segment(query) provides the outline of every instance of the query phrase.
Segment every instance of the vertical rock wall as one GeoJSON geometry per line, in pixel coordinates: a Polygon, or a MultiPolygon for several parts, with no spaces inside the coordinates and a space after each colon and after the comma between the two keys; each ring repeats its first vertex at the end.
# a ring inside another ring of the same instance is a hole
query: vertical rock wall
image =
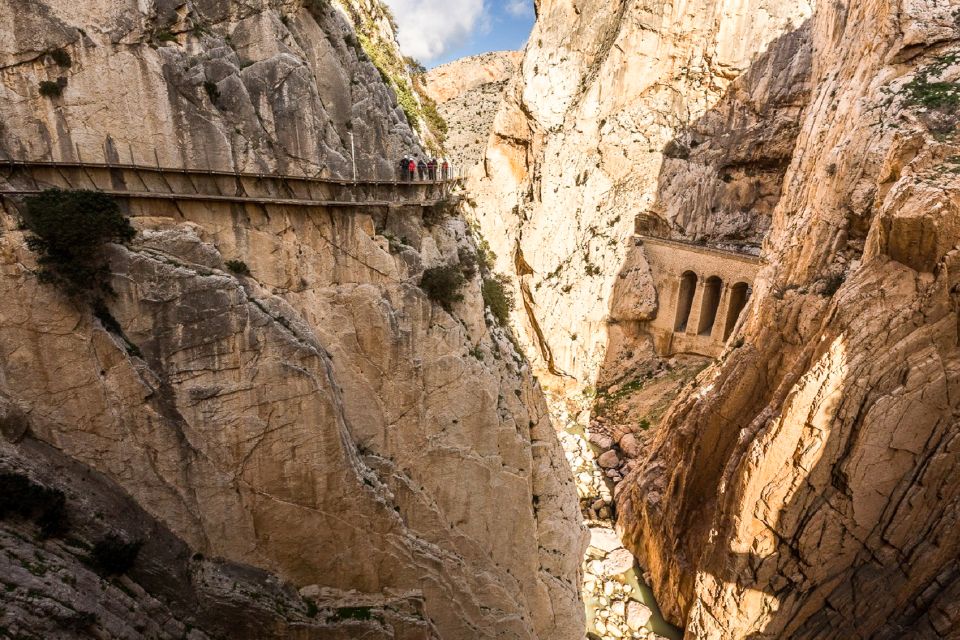
{"type": "MultiPolygon", "coordinates": [[[[804,100],[803,23],[810,14],[809,3],[760,1],[749,3],[705,2],[681,5],[661,3],[648,6],[627,2],[574,2],[546,0],[538,4],[538,20],[529,41],[522,68],[495,121],[483,166],[472,175],[473,214],[498,258],[498,268],[513,275],[523,302],[516,315],[524,343],[538,366],[562,380],[592,382],[605,359],[611,321],[639,319],[620,317],[614,288],[625,263],[643,281],[642,257],[628,256],[635,215],[655,211],[690,237],[759,245],[793,140],[785,131],[790,114],[795,116],[804,100]],[[737,79],[759,60],[767,61],[747,78],[737,79]],[[763,132],[768,141],[758,144],[757,131],[763,132]]],[[[655,312],[655,300],[629,306],[655,312]]]]}
{"type": "Polygon", "coordinates": [[[953,638],[960,634],[960,546],[955,531],[960,506],[957,382],[960,367],[957,246],[960,239],[960,159],[958,143],[960,6],[941,3],[868,0],[819,6],[811,24],[813,91],[764,253],[769,265],[759,278],[758,296],[742,335],[742,347],[731,346],[721,362],[698,377],[696,390],[675,404],[643,466],[626,479],[618,501],[625,534],[650,570],[663,606],[697,638],[953,638]]]}
{"type": "MultiPolygon", "coordinates": [[[[37,278],[38,264],[11,204],[0,214],[0,287],[7,302],[0,316],[0,405],[13,407],[28,427],[4,446],[5,460],[25,455],[20,447],[48,445],[117,486],[193,552],[264,569],[321,602],[390,611],[394,623],[408,614],[392,602],[421,602],[407,637],[398,622],[375,637],[510,638],[582,638],[584,613],[579,597],[579,565],[585,541],[572,482],[538,386],[527,364],[482,304],[473,241],[463,220],[435,215],[426,222],[420,207],[331,210],[193,203],[148,208],[133,220],[139,234],[131,245],[109,248],[114,296],[100,315],[37,278]],[[417,286],[424,269],[458,264],[469,276],[463,299],[447,313],[417,286]],[[243,260],[253,275],[236,277],[226,267],[226,260],[243,260]]],[[[393,93],[350,41],[351,27],[339,9],[325,2],[51,3],[0,1],[3,28],[0,150],[16,158],[143,162],[192,167],[346,175],[349,132],[355,135],[362,176],[392,176],[394,156],[418,144],[393,93]],[[65,78],[60,96],[40,96],[40,81],[65,78]]],[[[112,526],[134,536],[117,518],[112,526]]]]}

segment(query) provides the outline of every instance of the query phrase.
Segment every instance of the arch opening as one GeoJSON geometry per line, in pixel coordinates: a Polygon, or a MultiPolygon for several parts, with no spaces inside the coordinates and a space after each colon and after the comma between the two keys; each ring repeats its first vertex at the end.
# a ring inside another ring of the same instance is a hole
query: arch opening
{"type": "Polygon", "coordinates": [[[722,280],[716,276],[711,276],[706,280],[704,284],[700,315],[697,334],[701,336],[710,336],[715,323],[720,301],[722,290],[722,280]]]}
{"type": "Polygon", "coordinates": [[[686,330],[692,308],[693,301],[697,285],[697,275],[691,271],[685,271],[681,277],[674,330],[677,332],[682,332],[686,330]]]}
{"type": "Polygon", "coordinates": [[[738,321],[741,314],[749,301],[752,291],[751,286],[744,282],[739,282],[731,288],[730,295],[730,302],[728,309],[723,338],[724,342],[728,339],[732,333],[738,321]]]}

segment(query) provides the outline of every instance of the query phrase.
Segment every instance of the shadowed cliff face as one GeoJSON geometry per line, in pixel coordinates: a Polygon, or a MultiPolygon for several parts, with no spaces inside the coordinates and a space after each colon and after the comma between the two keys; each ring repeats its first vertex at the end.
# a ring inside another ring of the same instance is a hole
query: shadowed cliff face
{"type": "Polygon", "coordinates": [[[740,337],[671,409],[647,455],[618,491],[619,525],[649,569],[663,606],[697,638],[956,637],[960,624],[956,607],[959,548],[953,532],[960,503],[958,482],[956,374],[960,361],[956,288],[958,225],[957,102],[957,8],[933,4],[865,1],[848,6],[820,5],[811,23],[813,97],[801,120],[796,147],[763,254],[769,264],[758,279],[758,293],[740,337]]]}
{"type": "MultiPolygon", "coordinates": [[[[13,203],[0,212],[0,289],[8,303],[0,314],[0,404],[18,417],[3,451],[19,457],[28,443],[48,445],[124,492],[191,552],[258,569],[258,580],[282,581],[319,605],[393,611],[368,637],[451,638],[581,638],[584,616],[578,586],[584,537],[572,481],[531,369],[483,306],[474,240],[462,220],[403,206],[353,210],[188,202],[156,204],[133,209],[137,238],[128,246],[109,246],[113,296],[99,315],[42,281],[13,203]],[[443,264],[470,271],[463,298],[448,313],[417,286],[425,269],[443,264]],[[226,266],[231,259],[246,262],[252,275],[236,276],[226,266]]],[[[392,175],[394,156],[417,143],[392,93],[350,42],[351,31],[339,9],[324,2],[257,2],[119,3],[88,1],[66,7],[60,3],[0,2],[4,30],[1,149],[14,157],[136,162],[187,167],[344,174],[349,132],[355,135],[360,170],[392,175]],[[66,77],[61,96],[40,96],[40,79],[66,77]]],[[[43,634],[46,623],[34,619],[22,632],[43,634]]]]}

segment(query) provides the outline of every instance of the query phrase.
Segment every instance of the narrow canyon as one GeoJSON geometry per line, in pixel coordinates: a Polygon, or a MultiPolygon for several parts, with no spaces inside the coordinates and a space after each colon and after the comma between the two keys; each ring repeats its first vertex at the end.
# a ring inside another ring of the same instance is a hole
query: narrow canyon
{"type": "Polygon", "coordinates": [[[399,49],[397,20],[382,0],[0,0],[0,591],[0,639],[585,640],[960,639],[960,0],[692,0],[535,0],[535,23],[524,50],[481,53],[427,70],[399,49]]]}

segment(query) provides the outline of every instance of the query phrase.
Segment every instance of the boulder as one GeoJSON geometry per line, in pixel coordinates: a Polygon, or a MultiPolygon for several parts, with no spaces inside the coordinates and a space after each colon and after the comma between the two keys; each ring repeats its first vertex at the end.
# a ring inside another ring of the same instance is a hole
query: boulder
{"type": "Polygon", "coordinates": [[[634,557],[629,550],[620,548],[611,552],[603,562],[603,573],[609,576],[618,575],[626,572],[633,568],[634,564],[634,557]]]}
{"type": "Polygon", "coordinates": [[[626,619],[627,625],[630,629],[635,631],[644,627],[649,621],[652,615],[652,611],[649,607],[642,603],[631,599],[626,606],[626,619]]]}
{"type": "Polygon", "coordinates": [[[602,527],[595,527],[590,529],[590,546],[609,553],[617,549],[622,548],[622,544],[618,535],[613,529],[602,527]]]}
{"type": "Polygon", "coordinates": [[[602,454],[597,460],[599,466],[604,469],[612,469],[618,467],[620,463],[619,457],[615,451],[609,450],[602,454]]]}

